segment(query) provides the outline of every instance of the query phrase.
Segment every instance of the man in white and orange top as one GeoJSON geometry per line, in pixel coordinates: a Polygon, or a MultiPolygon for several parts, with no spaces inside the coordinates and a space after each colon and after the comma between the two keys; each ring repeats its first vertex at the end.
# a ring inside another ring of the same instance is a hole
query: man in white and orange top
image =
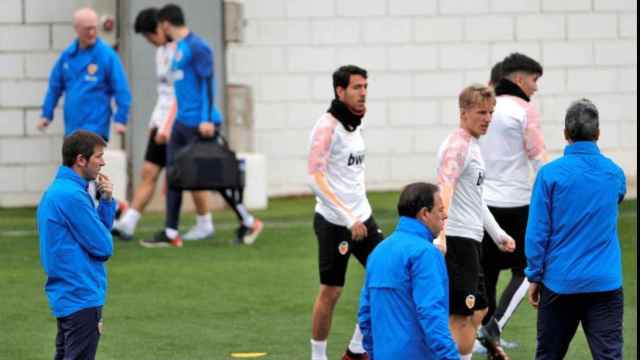
{"type": "Polygon", "coordinates": [[[540,124],[540,115],[531,102],[531,98],[538,88],[537,81],[543,74],[543,68],[537,61],[523,54],[513,52],[500,62],[500,76],[493,76],[497,102],[487,134],[479,141],[481,150],[486,166],[484,199],[499,225],[515,238],[516,250],[512,253],[501,252],[486,233],[483,242],[483,268],[488,299],[488,312],[483,321],[483,326],[479,333],[479,341],[491,351],[494,343],[499,343],[502,330],[519,304],[526,294],[529,284],[525,277],[524,270],[526,266],[525,247],[525,238],[531,193],[530,166],[536,172],[547,160],[547,156],[540,124]],[[496,307],[496,290],[500,271],[509,268],[513,274],[500,299],[496,307]]]}
{"type": "MultiPolygon", "coordinates": [[[[335,98],[327,112],[320,117],[311,131],[308,165],[309,183],[316,196],[316,202],[314,221],[314,230],[318,240],[319,250],[320,289],[314,305],[312,323],[311,360],[327,360],[326,343],[330,330],[333,311],[342,291],[349,258],[352,252],[360,263],[365,267],[368,256],[384,236],[372,216],[372,210],[366,195],[365,182],[365,146],[360,129],[362,118],[366,113],[367,71],[352,64],[338,68],[333,75],[333,83],[335,98]]],[[[362,336],[357,325],[353,337],[342,359],[368,359],[362,344],[362,336]]]]}
{"type": "MultiPolygon", "coordinates": [[[[166,145],[175,119],[176,109],[176,104],[173,87],[170,82],[168,76],[172,60],[175,53],[175,44],[159,28],[157,17],[158,10],[154,8],[148,8],[143,10],[137,15],[134,26],[135,32],[143,35],[148,42],[157,47],[156,54],[156,70],[158,81],[157,91],[158,97],[149,122],[150,132],[142,172],[142,180],[136,189],[131,206],[115,224],[112,233],[124,240],[131,240],[142,213],[154,194],[157,181],[162,170],[166,165],[166,145]]],[[[196,225],[182,238],[186,240],[199,240],[212,236],[214,232],[212,217],[207,205],[208,195],[206,191],[194,191],[192,193],[197,215],[196,225]]]]}
{"type": "Polygon", "coordinates": [[[439,148],[437,177],[445,206],[448,212],[448,219],[445,229],[434,243],[444,252],[449,279],[449,326],[463,360],[471,359],[476,332],[487,310],[487,304],[481,265],[482,255],[482,241],[485,228],[501,250],[513,252],[516,243],[496,222],[483,200],[483,185],[485,167],[479,145],[478,139],[487,132],[496,101],[493,88],[482,85],[473,85],[464,89],[459,96],[460,120],[460,127],[450,134],[439,148]]]}

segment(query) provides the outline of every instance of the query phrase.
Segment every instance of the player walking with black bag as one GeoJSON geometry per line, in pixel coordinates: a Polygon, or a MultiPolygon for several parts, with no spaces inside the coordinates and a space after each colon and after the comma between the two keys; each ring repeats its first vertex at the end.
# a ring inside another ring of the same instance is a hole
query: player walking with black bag
{"type": "MultiPolygon", "coordinates": [[[[180,151],[195,142],[203,139],[214,141],[217,128],[222,122],[222,117],[213,102],[214,76],[212,51],[202,39],[187,28],[181,8],[175,5],[167,5],[158,12],[158,19],[162,30],[171,38],[177,42],[176,52],[171,65],[171,70],[178,110],[167,149],[167,168],[172,167],[180,151]]],[[[165,229],[160,231],[151,239],[142,241],[141,245],[148,247],[182,247],[182,240],[178,232],[179,218],[182,199],[182,189],[177,184],[168,182],[165,229]]],[[[234,210],[241,222],[234,243],[252,243],[262,230],[263,226],[260,220],[252,216],[240,201],[239,195],[229,188],[220,192],[234,210]]]]}

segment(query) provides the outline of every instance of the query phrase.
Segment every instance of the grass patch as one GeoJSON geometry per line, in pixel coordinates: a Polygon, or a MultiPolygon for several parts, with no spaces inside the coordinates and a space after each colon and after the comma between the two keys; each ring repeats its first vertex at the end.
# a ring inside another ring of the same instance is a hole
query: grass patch
{"type": "MultiPolygon", "coordinates": [[[[269,210],[255,213],[265,221],[266,229],[253,247],[235,247],[229,244],[237,223],[231,211],[214,213],[217,235],[213,240],[186,243],[183,249],[144,249],[135,242],[116,242],[115,256],[108,262],[109,284],[107,303],[104,309],[105,329],[98,351],[98,359],[228,359],[231,352],[268,352],[266,359],[308,359],[312,304],[318,288],[317,246],[311,225],[314,201],[311,197],[271,200],[269,210]]],[[[47,305],[43,287],[45,278],[39,260],[38,238],[35,230],[34,209],[0,209],[0,332],[0,359],[49,359],[53,357],[56,325],[47,305]]],[[[626,359],[637,359],[636,285],[637,261],[636,205],[634,201],[621,204],[619,228],[623,254],[625,301],[624,334],[626,359]]],[[[355,322],[363,271],[356,261],[351,261],[343,295],[336,309],[329,344],[329,359],[338,358],[351,337],[355,322]]],[[[506,329],[504,337],[521,345],[509,353],[515,359],[532,358],[535,350],[535,312],[523,302],[506,329]]],[[[397,193],[372,193],[370,197],[376,219],[387,235],[395,226],[397,193]]],[[[144,214],[137,235],[138,239],[149,236],[163,225],[163,213],[144,214]]],[[[584,336],[580,331],[573,340],[567,359],[591,359],[584,336]]],[[[195,222],[193,215],[184,215],[183,230],[195,222]]],[[[499,285],[504,286],[509,276],[505,273],[499,285]]]]}

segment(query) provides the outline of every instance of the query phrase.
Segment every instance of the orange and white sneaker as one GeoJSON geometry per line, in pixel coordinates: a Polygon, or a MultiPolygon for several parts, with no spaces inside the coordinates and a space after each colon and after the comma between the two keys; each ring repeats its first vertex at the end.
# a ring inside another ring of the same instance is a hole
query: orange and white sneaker
{"type": "Polygon", "coordinates": [[[238,234],[238,242],[242,241],[241,242],[246,245],[250,245],[254,244],[257,238],[263,230],[264,225],[262,221],[258,218],[254,218],[254,223],[251,228],[243,226],[239,229],[238,234]]]}
{"type": "Polygon", "coordinates": [[[183,242],[179,234],[174,239],[170,239],[166,234],[163,229],[154,235],[152,239],[141,240],[140,243],[143,247],[151,248],[168,247],[175,247],[179,248],[183,246],[183,242]]]}
{"type": "Polygon", "coordinates": [[[357,354],[352,352],[347,348],[344,353],[342,359],[343,360],[369,360],[369,357],[367,353],[361,353],[357,354]]]}
{"type": "Polygon", "coordinates": [[[116,208],[115,219],[118,219],[128,210],[129,206],[127,202],[122,200],[117,200],[116,208]]]}

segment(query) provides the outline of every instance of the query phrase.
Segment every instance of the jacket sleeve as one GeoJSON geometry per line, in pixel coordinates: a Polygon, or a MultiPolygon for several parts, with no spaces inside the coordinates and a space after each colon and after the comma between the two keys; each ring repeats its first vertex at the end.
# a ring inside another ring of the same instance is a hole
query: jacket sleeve
{"type": "Polygon", "coordinates": [[[524,130],[524,145],[529,159],[534,169],[537,172],[541,166],[548,162],[548,156],[546,151],[543,134],[540,125],[540,115],[536,109],[531,105],[529,105],[527,111],[527,118],[524,130]]]}
{"type": "Polygon", "coordinates": [[[115,218],[116,206],[116,202],[112,199],[109,201],[105,201],[101,199],[97,208],[97,212],[101,222],[107,229],[111,229],[115,218]]]}
{"type": "Polygon", "coordinates": [[[358,324],[363,338],[362,340],[363,346],[371,360],[375,359],[374,358],[373,347],[373,339],[371,325],[371,314],[369,294],[367,283],[367,279],[365,277],[365,282],[360,295],[360,306],[358,316],[358,324]]]}
{"type": "Polygon", "coordinates": [[[437,359],[459,359],[460,357],[450,332],[448,322],[449,310],[448,298],[447,275],[442,255],[434,249],[431,251],[427,249],[418,254],[409,265],[413,286],[412,293],[413,301],[415,305],[420,326],[424,335],[424,344],[435,354],[437,359]]]}
{"type": "Polygon", "coordinates": [[[169,138],[174,124],[177,111],[177,104],[176,100],[174,96],[169,109],[165,118],[162,123],[161,127],[158,129],[158,133],[163,135],[169,138]]]}
{"type": "Polygon", "coordinates": [[[330,185],[326,178],[327,163],[329,158],[335,127],[330,121],[322,121],[314,130],[311,136],[311,140],[310,151],[308,161],[308,181],[311,188],[315,195],[319,197],[323,203],[332,209],[342,217],[348,228],[351,228],[358,219],[353,215],[352,210],[348,208],[344,202],[340,199],[330,185]]]}
{"type": "Polygon", "coordinates": [[[218,125],[214,120],[212,116],[213,109],[213,79],[209,76],[200,78],[199,79],[201,92],[200,97],[202,99],[201,110],[201,122],[211,122],[218,125]]]}
{"type": "Polygon", "coordinates": [[[52,69],[49,78],[49,82],[47,91],[42,108],[41,116],[51,121],[53,120],[54,110],[57,105],[59,99],[65,90],[65,86],[64,81],[62,65],[64,61],[62,56],[60,56],[52,69]]]}
{"type": "MultiPolygon", "coordinates": [[[[456,185],[465,168],[469,149],[469,142],[460,137],[452,137],[449,141],[447,148],[443,152],[437,171],[437,181],[446,213],[448,213],[453,197],[456,185]]],[[[445,225],[435,241],[446,245],[445,235],[446,220],[445,225]]]]}
{"type": "Polygon", "coordinates": [[[552,194],[545,179],[544,166],[537,175],[534,185],[531,198],[528,221],[525,238],[525,253],[527,261],[527,266],[525,270],[526,276],[530,282],[541,282],[544,272],[544,262],[551,235],[552,225],[551,212],[552,194]]]}
{"type": "Polygon", "coordinates": [[[123,66],[118,56],[114,53],[112,56],[111,70],[109,74],[109,82],[112,89],[117,107],[114,119],[117,122],[126,125],[128,120],[129,110],[132,101],[127,79],[123,66]]]}
{"type": "Polygon", "coordinates": [[[618,168],[619,174],[619,179],[620,179],[618,191],[618,203],[620,203],[624,200],[626,193],[627,189],[626,184],[626,178],[624,173],[622,169],[618,168]]]}
{"type": "Polygon", "coordinates": [[[483,198],[482,203],[482,210],[483,226],[492,239],[496,245],[500,246],[502,238],[506,232],[502,229],[489,209],[486,203],[483,198]]]}
{"type": "Polygon", "coordinates": [[[101,202],[97,212],[93,205],[89,195],[77,192],[70,196],[70,203],[68,203],[60,209],[68,224],[73,237],[86,252],[91,256],[101,261],[107,261],[113,252],[112,237],[110,233],[111,222],[106,226],[105,224],[110,218],[112,223],[115,210],[113,202],[101,202]]]}
{"type": "Polygon", "coordinates": [[[213,122],[217,124],[212,117],[213,106],[214,102],[214,80],[213,82],[214,72],[213,55],[211,50],[203,44],[195,43],[190,46],[191,54],[191,60],[196,74],[200,83],[200,87],[202,103],[201,108],[201,122],[213,122]]]}

